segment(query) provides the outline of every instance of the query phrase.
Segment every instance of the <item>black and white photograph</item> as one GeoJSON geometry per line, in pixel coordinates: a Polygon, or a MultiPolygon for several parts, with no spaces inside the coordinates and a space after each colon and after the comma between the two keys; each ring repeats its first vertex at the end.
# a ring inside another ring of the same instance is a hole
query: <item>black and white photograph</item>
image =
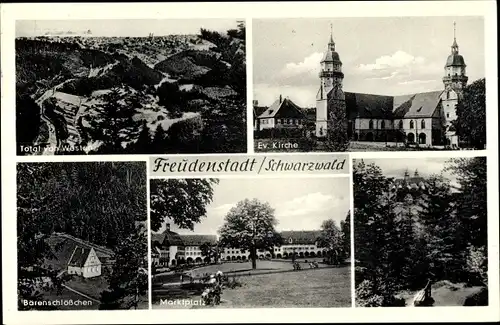
{"type": "Polygon", "coordinates": [[[17,271],[18,279],[17,290],[18,310],[90,310],[147,309],[149,305],[148,294],[148,236],[147,219],[146,162],[46,162],[42,163],[17,163],[17,271]]]}
{"type": "Polygon", "coordinates": [[[373,17],[294,19],[254,19],[252,25],[254,150],[258,152],[361,151],[400,151],[486,149],[485,58],[484,18],[471,16],[449,17],[425,17],[373,17]]]}
{"type": "Polygon", "coordinates": [[[356,307],[378,307],[397,306],[401,307],[488,306],[487,178],[486,157],[464,158],[354,159],[353,178],[354,212],[353,216],[354,234],[356,307]]]}
{"type": "Polygon", "coordinates": [[[240,308],[306,308],[351,307],[350,224],[350,194],[348,177],[336,177],[310,178],[282,178],[156,179],[150,179],[152,298],[153,309],[240,308]]]}
{"type": "Polygon", "coordinates": [[[142,19],[120,20],[16,20],[15,58],[16,74],[16,135],[18,155],[150,154],[223,153],[247,153],[246,50],[245,21],[236,19],[190,19],[148,20],[142,19]]]}

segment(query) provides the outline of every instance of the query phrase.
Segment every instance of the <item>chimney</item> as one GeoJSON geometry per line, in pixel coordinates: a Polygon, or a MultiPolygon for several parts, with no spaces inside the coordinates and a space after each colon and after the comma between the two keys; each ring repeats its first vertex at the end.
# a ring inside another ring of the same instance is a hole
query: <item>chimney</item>
{"type": "Polygon", "coordinates": [[[280,93],[279,101],[280,105],[282,102],[282,96],[280,93]]]}
{"type": "Polygon", "coordinates": [[[170,231],[170,224],[168,223],[166,223],[166,231],[170,231]]]}

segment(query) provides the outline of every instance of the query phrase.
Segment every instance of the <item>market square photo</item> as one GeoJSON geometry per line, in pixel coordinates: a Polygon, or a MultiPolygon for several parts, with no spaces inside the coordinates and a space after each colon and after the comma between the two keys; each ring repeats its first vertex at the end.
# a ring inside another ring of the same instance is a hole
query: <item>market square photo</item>
{"type": "Polygon", "coordinates": [[[158,179],[150,179],[152,296],[153,309],[176,308],[318,308],[351,307],[351,294],[349,184],[349,177],[282,178],[158,179]],[[289,187],[294,192],[282,191],[289,187]]]}

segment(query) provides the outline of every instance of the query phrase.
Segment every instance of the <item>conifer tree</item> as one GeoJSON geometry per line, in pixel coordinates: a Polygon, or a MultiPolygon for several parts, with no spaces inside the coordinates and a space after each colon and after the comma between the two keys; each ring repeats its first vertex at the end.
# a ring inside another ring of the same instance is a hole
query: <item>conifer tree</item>
{"type": "Polygon", "coordinates": [[[100,309],[137,309],[141,301],[147,293],[148,288],[147,261],[147,238],[144,232],[138,230],[122,240],[115,249],[114,262],[111,273],[107,274],[109,285],[108,289],[102,292],[100,309]]]}
{"type": "Polygon", "coordinates": [[[116,154],[124,152],[124,144],[136,139],[137,134],[139,133],[140,121],[135,121],[133,117],[137,113],[130,98],[122,95],[116,87],[110,93],[105,96],[104,103],[91,107],[94,113],[90,124],[89,133],[93,140],[102,142],[102,144],[95,153],[100,154],[116,154]]]}
{"type": "Polygon", "coordinates": [[[330,94],[328,101],[328,115],[327,138],[326,145],[329,151],[338,152],[342,152],[347,150],[349,145],[347,111],[345,101],[345,96],[343,92],[340,88],[334,88],[330,94]]]}
{"type": "Polygon", "coordinates": [[[153,142],[151,138],[150,130],[147,124],[147,120],[143,120],[142,127],[140,132],[135,143],[129,145],[130,151],[129,153],[142,154],[147,154],[152,153],[152,144],[153,142]]]}

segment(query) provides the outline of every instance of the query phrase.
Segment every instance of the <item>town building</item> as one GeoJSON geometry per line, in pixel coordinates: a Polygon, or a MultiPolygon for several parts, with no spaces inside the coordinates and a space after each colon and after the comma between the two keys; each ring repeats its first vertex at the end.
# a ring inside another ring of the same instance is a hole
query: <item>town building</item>
{"type": "Polygon", "coordinates": [[[280,97],[268,108],[263,111],[258,117],[258,130],[277,128],[301,128],[305,125],[304,122],[307,118],[302,108],[297,105],[288,98],[283,98],[280,94],[280,97]]]}
{"type": "MultiPolygon", "coordinates": [[[[404,142],[428,146],[443,145],[458,146],[458,138],[452,123],[457,118],[456,107],[463,95],[463,90],[467,84],[466,65],[463,57],[459,52],[459,48],[455,35],[452,43],[451,50],[444,67],[443,88],[433,91],[398,96],[369,94],[352,92],[344,92],[343,87],[344,74],[342,70],[342,62],[331,33],[327,48],[320,63],[319,82],[319,88],[316,97],[315,124],[315,137],[320,138],[326,138],[331,120],[331,114],[339,110],[346,110],[347,120],[347,130],[349,139],[355,141],[404,142]]],[[[282,100],[281,96],[268,108],[256,116],[255,130],[262,130],[267,128],[290,127],[301,127],[309,120],[304,111],[289,99],[282,100]]]]}
{"type": "Polygon", "coordinates": [[[158,266],[175,266],[180,263],[183,264],[186,260],[185,251],[185,247],[184,243],[181,238],[180,235],[170,230],[170,224],[166,224],[166,230],[159,234],[152,234],[151,239],[152,261],[153,265],[158,266]]]}
{"type": "MultiPolygon", "coordinates": [[[[185,263],[201,263],[208,260],[203,255],[200,246],[206,243],[216,246],[217,240],[216,235],[180,235],[169,230],[170,226],[161,234],[152,234],[152,262],[154,266],[174,266],[185,263]]],[[[268,258],[283,259],[290,258],[294,253],[298,258],[309,257],[321,257],[326,256],[328,249],[318,245],[318,238],[320,235],[320,231],[283,231],[281,234],[283,240],[281,246],[275,246],[269,250],[257,249],[257,258],[262,259],[268,258]]],[[[223,247],[220,252],[220,261],[244,261],[250,259],[250,251],[235,247],[223,247]]]]}
{"type": "Polygon", "coordinates": [[[54,233],[47,239],[47,243],[52,251],[52,258],[47,258],[44,262],[45,266],[61,272],[65,272],[88,278],[101,276],[103,273],[111,271],[111,267],[114,262],[114,254],[112,250],[89,242],[64,233],[54,233]]]}
{"type": "Polygon", "coordinates": [[[201,248],[202,245],[206,244],[214,246],[217,242],[217,237],[214,235],[180,235],[181,239],[185,246],[185,252],[186,262],[190,264],[193,263],[200,263],[209,261],[209,257],[203,255],[201,248]]]}
{"type": "Polygon", "coordinates": [[[320,257],[325,256],[328,250],[327,248],[319,247],[318,242],[318,238],[320,235],[320,231],[284,231],[280,233],[283,241],[281,247],[274,247],[273,254],[276,258],[288,258],[295,254],[300,258],[305,257],[320,257]]]}
{"type": "Polygon", "coordinates": [[[74,274],[82,276],[85,278],[89,278],[99,276],[101,275],[101,270],[102,264],[93,248],[81,247],[75,247],[68,264],[68,274],[74,274]]]}

